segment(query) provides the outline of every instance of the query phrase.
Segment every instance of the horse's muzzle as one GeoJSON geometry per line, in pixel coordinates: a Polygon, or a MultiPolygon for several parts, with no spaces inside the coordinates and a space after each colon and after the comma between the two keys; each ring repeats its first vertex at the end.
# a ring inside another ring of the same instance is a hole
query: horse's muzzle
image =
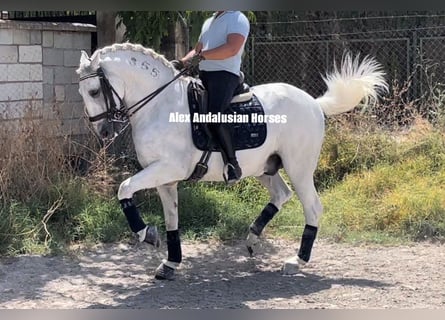
{"type": "Polygon", "coordinates": [[[98,124],[97,131],[98,134],[100,138],[104,140],[111,139],[114,135],[114,128],[113,123],[110,122],[105,120],[98,124]]]}

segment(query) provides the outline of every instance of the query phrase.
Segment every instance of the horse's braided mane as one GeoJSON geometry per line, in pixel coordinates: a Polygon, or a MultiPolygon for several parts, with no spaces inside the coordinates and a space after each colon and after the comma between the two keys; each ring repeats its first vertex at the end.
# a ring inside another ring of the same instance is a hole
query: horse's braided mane
{"type": "MultiPolygon", "coordinates": [[[[89,61],[95,61],[98,56],[106,54],[110,52],[113,52],[121,50],[126,51],[139,52],[143,54],[151,57],[162,62],[165,66],[173,70],[174,68],[168,60],[162,55],[157,53],[153,50],[149,48],[145,48],[145,47],[139,44],[133,44],[128,42],[126,43],[118,43],[108,46],[102,48],[95,51],[91,57],[89,61]]],[[[92,72],[95,67],[90,64],[86,65],[81,65],[77,71],[79,73],[87,73],[92,72]]]]}

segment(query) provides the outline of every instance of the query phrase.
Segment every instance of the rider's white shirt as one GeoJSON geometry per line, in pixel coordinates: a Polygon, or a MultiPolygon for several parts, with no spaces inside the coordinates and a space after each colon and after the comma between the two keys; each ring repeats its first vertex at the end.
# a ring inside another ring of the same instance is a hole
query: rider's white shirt
{"type": "Polygon", "coordinates": [[[240,71],[242,57],[246,40],[248,36],[250,29],[249,21],[243,13],[239,11],[226,11],[216,18],[216,13],[204,22],[199,40],[203,46],[203,50],[209,50],[221,46],[227,42],[227,36],[234,33],[242,35],[245,39],[243,44],[237,54],[224,60],[204,60],[200,62],[199,69],[205,71],[219,71],[224,70],[239,75],[240,71]]]}

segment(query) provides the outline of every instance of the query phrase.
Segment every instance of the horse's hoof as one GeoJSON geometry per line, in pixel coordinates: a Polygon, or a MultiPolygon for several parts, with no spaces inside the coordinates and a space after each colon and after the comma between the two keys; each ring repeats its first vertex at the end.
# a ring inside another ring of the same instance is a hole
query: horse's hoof
{"type": "Polygon", "coordinates": [[[155,275],[155,279],[162,280],[174,280],[175,276],[175,269],[172,268],[167,266],[163,263],[161,263],[156,270],[155,275]]]}
{"type": "Polygon", "coordinates": [[[158,248],[160,247],[160,237],[156,226],[147,226],[146,233],[145,237],[144,242],[148,243],[158,248]]]}
{"type": "Polygon", "coordinates": [[[307,262],[297,256],[289,259],[285,261],[283,267],[282,266],[282,271],[284,275],[294,275],[299,273],[302,271],[300,270],[307,262]]]}
{"type": "Polygon", "coordinates": [[[251,258],[253,255],[255,250],[260,242],[260,240],[258,236],[251,232],[249,232],[249,233],[246,240],[246,246],[250,256],[251,258]]]}

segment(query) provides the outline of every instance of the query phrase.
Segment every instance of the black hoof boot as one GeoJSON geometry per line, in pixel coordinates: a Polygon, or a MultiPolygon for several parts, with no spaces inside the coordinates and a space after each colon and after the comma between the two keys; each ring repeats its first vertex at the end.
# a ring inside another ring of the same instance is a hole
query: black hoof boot
{"type": "Polygon", "coordinates": [[[163,263],[161,263],[156,270],[155,275],[155,279],[162,280],[174,280],[175,276],[175,269],[172,268],[167,266],[163,263]]]}
{"type": "Polygon", "coordinates": [[[159,248],[160,244],[160,237],[156,226],[147,226],[146,233],[145,237],[144,242],[148,243],[156,247],[157,248],[159,248]]]}

